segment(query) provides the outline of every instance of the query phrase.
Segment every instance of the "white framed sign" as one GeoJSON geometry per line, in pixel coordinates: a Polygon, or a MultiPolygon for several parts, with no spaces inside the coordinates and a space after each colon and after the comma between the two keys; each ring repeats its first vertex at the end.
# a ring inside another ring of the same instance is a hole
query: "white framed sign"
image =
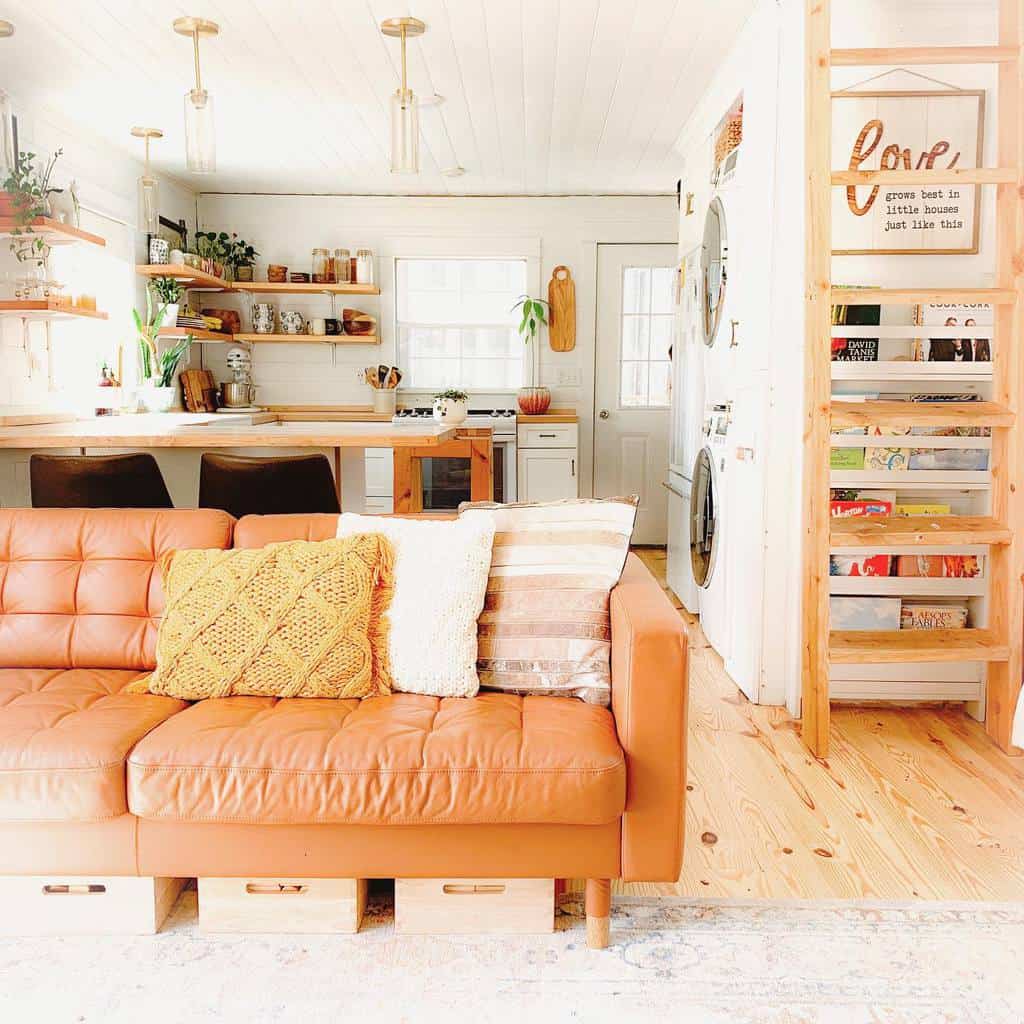
{"type": "MultiPolygon", "coordinates": [[[[969,169],[979,167],[983,146],[985,91],[951,89],[924,91],[854,91],[833,93],[832,167],[853,170],[969,169]]],[[[854,186],[832,189],[833,252],[838,255],[894,254],[973,254],[979,251],[980,194],[978,187],[954,183],[925,187],[899,186],[854,186]]]]}

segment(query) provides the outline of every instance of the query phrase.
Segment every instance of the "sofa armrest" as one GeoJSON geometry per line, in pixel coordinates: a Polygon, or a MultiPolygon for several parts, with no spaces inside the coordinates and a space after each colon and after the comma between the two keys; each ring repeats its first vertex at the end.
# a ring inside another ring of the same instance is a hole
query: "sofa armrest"
{"type": "Polygon", "coordinates": [[[612,647],[611,660],[612,708],[627,767],[627,799],[622,824],[621,876],[625,881],[677,881],[681,870],[683,843],[686,763],[686,731],[688,696],[687,638],[681,618],[654,577],[635,554],[629,555],[620,583],[612,590],[610,603],[612,647]]]}

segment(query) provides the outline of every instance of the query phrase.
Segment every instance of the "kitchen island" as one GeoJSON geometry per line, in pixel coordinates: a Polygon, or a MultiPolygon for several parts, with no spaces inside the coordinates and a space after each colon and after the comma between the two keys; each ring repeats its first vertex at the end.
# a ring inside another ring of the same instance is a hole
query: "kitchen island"
{"type": "Polygon", "coordinates": [[[394,426],[389,422],[352,422],[349,417],[335,419],[326,413],[314,420],[273,413],[240,415],[165,413],[95,417],[80,420],[0,427],[0,450],[14,453],[13,484],[4,490],[3,505],[27,503],[23,500],[11,500],[19,477],[27,477],[28,452],[58,450],[76,454],[97,454],[101,452],[179,449],[197,450],[310,449],[331,453],[340,503],[345,510],[363,511],[365,448],[390,448],[394,450],[394,512],[413,513],[422,511],[420,460],[435,455],[463,453],[471,459],[471,491],[473,500],[490,500],[493,494],[491,429],[453,427],[420,420],[394,426]]]}

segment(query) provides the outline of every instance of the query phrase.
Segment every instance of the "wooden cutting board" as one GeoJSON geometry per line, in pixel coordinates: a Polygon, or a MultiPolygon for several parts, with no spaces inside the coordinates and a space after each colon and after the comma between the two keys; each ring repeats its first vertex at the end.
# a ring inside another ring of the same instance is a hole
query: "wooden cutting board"
{"type": "Polygon", "coordinates": [[[568,266],[560,265],[554,268],[548,288],[549,316],[549,342],[552,350],[562,352],[572,351],[575,347],[576,335],[575,286],[568,266]]]}

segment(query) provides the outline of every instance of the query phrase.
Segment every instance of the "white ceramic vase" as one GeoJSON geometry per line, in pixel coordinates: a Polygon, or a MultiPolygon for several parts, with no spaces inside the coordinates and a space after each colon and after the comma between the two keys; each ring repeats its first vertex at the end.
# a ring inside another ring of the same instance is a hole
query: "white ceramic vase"
{"type": "Polygon", "coordinates": [[[174,328],[177,326],[177,319],[179,308],[179,303],[168,303],[163,307],[164,311],[162,326],[174,328]]]}
{"type": "Polygon", "coordinates": [[[434,419],[440,423],[451,426],[455,426],[464,422],[468,415],[468,402],[464,400],[455,400],[448,398],[435,398],[433,405],[434,419]]]}
{"type": "Polygon", "coordinates": [[[164,387],[158,387],[147,381],[139,391],[139,402],[146,413],[162,413],[167,412],[174,408],[178,397],[178,390],[176,386],[164,387]]]}

